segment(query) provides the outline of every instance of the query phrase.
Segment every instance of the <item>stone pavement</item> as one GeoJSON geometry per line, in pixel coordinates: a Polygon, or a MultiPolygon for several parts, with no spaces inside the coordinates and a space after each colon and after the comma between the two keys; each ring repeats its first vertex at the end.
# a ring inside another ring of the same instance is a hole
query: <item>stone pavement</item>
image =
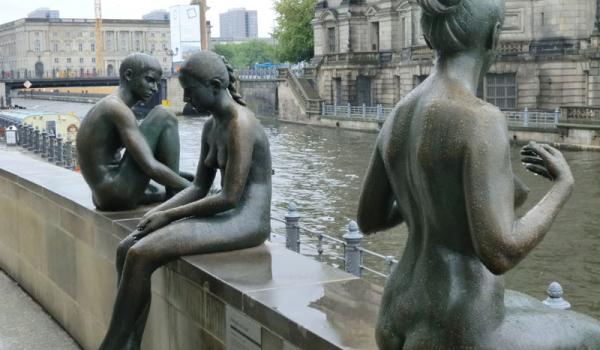
{"type": "Polygon", "coordinates": [[[0,269],[0,350],[79,350],[80,348],[70,336],[27,294],[0,269]]]}

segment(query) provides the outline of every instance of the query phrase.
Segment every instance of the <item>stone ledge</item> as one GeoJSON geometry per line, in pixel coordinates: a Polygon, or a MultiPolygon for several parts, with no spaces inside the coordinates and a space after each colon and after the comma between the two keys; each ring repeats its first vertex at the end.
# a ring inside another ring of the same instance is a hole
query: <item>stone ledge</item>
{"type": "MultiPolygon", "coordinates": [[[[263,337],[262,349],[288,349],[294,346],[303,349],[375,349],[374,328],[382,288],[341,271],[290,251],[277,244],[267,243],[255,248],[237,251],[184,257],[157,271],[153,276],[153,304],[144,342],[144,349],[195,349],[199,348],[224,349],[226,344],[225,313],[231,307],[242,312],[261,326],[263,337]]],[[[80,174],[39,161],[14,149],[0,150],[0,203],[0,221],[6,224],[0,228],[0,267],[21,283],[66,329],[86,349],[96,349],[109,321],[115,291],[114,255],[118,241],[131,232],[147,208],[126,212],[107,213],[94,210],[90,192],[80,174]]]]}

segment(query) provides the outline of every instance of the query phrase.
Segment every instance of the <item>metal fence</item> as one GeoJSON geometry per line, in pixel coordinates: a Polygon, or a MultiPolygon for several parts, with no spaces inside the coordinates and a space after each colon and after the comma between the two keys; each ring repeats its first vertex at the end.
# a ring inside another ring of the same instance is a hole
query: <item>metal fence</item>
{"type": "Polygon", "coordinates": [[[367,106],[364,104],[361,106],[352,106],[351,104],[343,105],[332,105],[322,104],[322,116],[329,116],[353,118],[369,118],[381,120],[385,120],[390,113],[391,115],[392,108],[385,108],[381,105],[373,106],[367,106]]]}
{"type": "MultiPolygon", "coordinates": [[[[522,111],[502,111],[506,115],[509,126],[540,128],[551,129],[555,128],[560,118],[561,113],[559,108],[552,112],[546,111],[529,111],[527,107],[522,111]]],[[[373,106],[352,106],[351,104],[343,105],[334,105],[322,104],[322,110],[321,112],[323,116],[332,116],[344,118],[368,118],[380,120],[385,120],[391,113],[394,108],[386,108],[381,105],[373,106]]]]}
{"type": "Polygon", "coordinates": [[[77,160],[76,149],[71,140],[66,140],[60,135],[54,135],[53,131],[42,130],[20,122],[4,117],[0,116],[0,128],[4,129],[13,126],[17,127],[17,138],[16,136],[17,145],[40,156],[49,162],[65,168],[73,170],[78,167],[77,160]]]}
{"type": "Polygon", "coordinates": [[[558,107],[554,112],[534,111],[529,111],[527,107],[522,111],[504,111],[505,116],[506,115],[509,126],[551,129],[556,128],[560,118],[560,110],[558,107]]]}
{"type": "Polygon", "coordinates": [[[303,235],[317,239],[316,246],[311,247],[317,251],[319,261],[323,261],[324,246],[327,244],[332,244],[337,247],[341,247],[343,252],[343,257],[336,258],[342,261],[345,271],[362,278],[363,272],[368,272],[378,277],[387,278],[391,272],[392,268],[399,262],[392,256],[386,256],[361,247],[363,237],[355,221],[350,222],[342,239],[337,238],[317,230],[313,230],[300,225],[301,216],[293,202],[288,205],[288,212],[284,219],[272,218],[273,221],[285,223],[286,248],[299,253],[301,246],[301,236],[303,235]],[[385,266],[385,270],[378,269],[376,266],[367,266],[365,262],[366,258],[379,262],[378,266],[385,266]]]}

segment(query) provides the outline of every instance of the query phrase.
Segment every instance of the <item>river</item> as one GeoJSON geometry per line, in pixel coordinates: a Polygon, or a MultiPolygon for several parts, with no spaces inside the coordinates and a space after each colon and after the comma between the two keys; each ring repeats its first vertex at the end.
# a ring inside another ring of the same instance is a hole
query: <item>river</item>
{"type": "MultiPolygon", "coordinates": [[[[270,138],[274,171],[272,216],[283,219],[289,201],[295,201],[302,215],[302,225],[341,238],[349,221],[355,218],[360,185],[376,138],[375,134],[281,123],[265,117],[263,124],[270,138]]],[[[563,285],[566,299],[572,303],[574,309],[600,319],[600,153],[588,152],[563,152],[576,179],[576,186],[572,196],[559,215],[547,236],[518,266],[506,274],[506,287],[527,293],[539,299],[545,298],[545,290],[550,282],[557,281],[563,285]]],[[[180,128],[182,147],[181,167],[185,170],[194,172],[198,161],[201,128],[204,123],[203,118],[180,117],[180,128]]],[[[363,246],[384,255],[400,256],[407,234],[405,225],[396,229],[370,236],[365,236],[363,246]]],[[[512,148],[513,168],[531,189],[531,195],[523,210],[530,208],[549,190],[550,183],[525,171],[518,161],[518,148],[512,148]]],[[[72,112],[83,117],[92,105],[34,100],[16,99],[13,103],[41,111],[72,112]]],[[[334,265],[340,265],[341,250],[332,244],[325,246],[324,260],[334,265]]],[[[316,255],[315,239],[303,238],[303,254],[316,255]]],[[[276,233],[283,233],[283,226],[278,224],[273,226],[276,233]]],[[[375,266],[384,271],[384,265],[379,261],[375,266]]],[[[383,283],[380,279],[370,276],[375,283],[383,283]]]]}

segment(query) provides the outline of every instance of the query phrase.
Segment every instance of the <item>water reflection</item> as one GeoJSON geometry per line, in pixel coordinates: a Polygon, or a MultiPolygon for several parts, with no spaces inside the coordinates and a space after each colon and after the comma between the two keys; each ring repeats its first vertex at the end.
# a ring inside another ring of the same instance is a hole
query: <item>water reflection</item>
{"type": "MultiPolygon", "coordinates": [[[[355,218],[360,185],[376,138],[374,134],[264,121],[264,125],[270,137],[275,174],[273,178],[273,216],[283,218],[287,210],[287,203],[293,200],[303,215],[301,224],[337,237],[344,235],[348,221],[355,218]]],[[[576,183],[572,197],[558,216],[551,230],[542,242],[529,256],[507,275],[507,287],[528,293],[540,299],[545,298],[545,290],[549,283],[555,280],[562,284],[567,298],[576,309],[600,319],[600,153],[584,152],[565,152],[565,156],[572,168],[576,183]]],[[[201,129],[205,119],[181,117],[180,121],[182,156],[182,169],[194,172],[198,161],[201,129]]],[[[364,246],[381,254],[399,256],[404,247],[407,231],[405,225],[393,230],[365,237],[364,246]]],[[[545,180],[525,172],[518,160],[518,148],[513,148],[513,169],[533,191],[524,209],[529,208],[543,196],[551,185],[545,180]]],[[[75,112],[82,117],[92,105],[25,100],[17,100],[17,104],[44,110],[60,112],[75,112]]],[[[326,247],[325,260],[339,266],[341,250],[331,244],[326,247]]],[[[383,262],[366,260],[367,265],[377,263],[380,270],[386,270],[383,262]]],[[[303,253],[316,254],[315,250],[304,244],[303,253]]],[[[305,239],[304,243],[315,243],[315,239],[305,239]]],[[[282,231],[282,225],[275,225],[275,230],[282,231]]],[[[383,282],[373,278],[378,284],[383,282]]]]}

